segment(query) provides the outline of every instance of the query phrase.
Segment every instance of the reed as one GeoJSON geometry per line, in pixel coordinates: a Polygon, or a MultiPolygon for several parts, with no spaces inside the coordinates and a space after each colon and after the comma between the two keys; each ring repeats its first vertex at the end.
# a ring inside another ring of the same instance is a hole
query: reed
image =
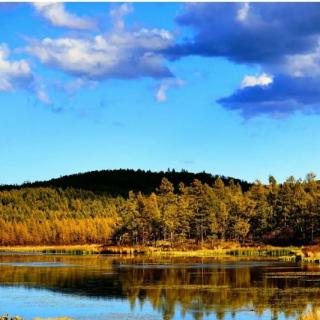
{"type": "Polygon", "coordinates": [[[302,262],[307,263],[316,264],[320,264],[320,257],[303,257],[302,260],[302,262]]]}
{"type": "Polygon", "coordinates": [[[252,248],[243,248],[231,250],[227,251],[227,254],[237,256],[268,256],[275,257],[292,256],[297,254],[297,249],[293,249],[289,247],[290,248],[264,248],[260,249],[252,248]]]}
{"type": "Polygon", "coordinates": [[[33,253],[54,254],[63,254],[76,255],[95,254],[99,254],[101,249],[100,250],[101,245],[68,245],[64,246],[11,246],[13,247],[6,246],[0,247],[0,252],[7,253],[33,253]]]}
{"type": "Polygon", "coordinates": [[[118,254],[123,255],[121,254],[128,255],[145,254],[149,254],[154,251],[155,251],[153,247],[135,246],[102,246],[100,250],[100,253],[103,254],[118,254]]]}
{"type": "Polygon", "coordinates": [[[158,256],[187,257],[226,257],[230,256],[237,257],[269,257],[276,258],[283,261],[310,263],[320,264],[320,255],[316,254],[312,255],[305,255],[305,248],[291,247],[275,247],[271,246],[251,247],[241,247],[233,246],[229,244],[210,248],[195,246],[189,248],[181,246],[176,247],[164,246],[127,246],[105,245],[93,244],[95,245],[79,245],[45,246],[24,246],[0,247],[0,253],[29,253],[52,254],[79,255],[101,254],[122,255],[135,255],[158,256]]]}

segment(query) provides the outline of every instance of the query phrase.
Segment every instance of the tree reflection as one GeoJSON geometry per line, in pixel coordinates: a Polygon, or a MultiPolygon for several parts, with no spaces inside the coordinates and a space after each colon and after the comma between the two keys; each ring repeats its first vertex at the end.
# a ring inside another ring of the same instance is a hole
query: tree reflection
{"type": "Polygon", "coordinates": [[[159,265],[159,259],[131,258],[84,257],[12,256],[0,256],[0,282],[2,286],[9,286],[16,285],[31,288],[43,288],[57,292],[94,297],[128,299],[134,312],[136,305],[143,305],[146,301],[150,302],[154,310],[160,311],[165,320],[172,319],[178,310],[183,316],[190,312],[196,320],[211,315],[223,320],[228,312],[234,317],[241,312],[251,312],[261,315],[268,309],[272,315],[272,319],[278,319],[279,313],[284,313],[286,317],[300,315],[308,305],[320,306],[319,298],[320,294],[320,268],[315,266],[296,266],[292,264],[261,262],[251,263],[244,261],[237,262],[231,261],[221,261],[209,259],[164,259],[159,265]]]}

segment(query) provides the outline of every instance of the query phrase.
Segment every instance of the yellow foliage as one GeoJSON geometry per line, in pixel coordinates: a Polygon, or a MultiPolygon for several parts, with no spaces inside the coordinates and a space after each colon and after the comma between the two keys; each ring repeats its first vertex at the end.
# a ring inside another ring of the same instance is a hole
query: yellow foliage
{"type": "Polygon", "coordinates": [[[320,310],[318,309],[314,309],[316,310],[312,310],[304,314],[300,317],[299,318],[298,320],[320,320],[320,310]]]}

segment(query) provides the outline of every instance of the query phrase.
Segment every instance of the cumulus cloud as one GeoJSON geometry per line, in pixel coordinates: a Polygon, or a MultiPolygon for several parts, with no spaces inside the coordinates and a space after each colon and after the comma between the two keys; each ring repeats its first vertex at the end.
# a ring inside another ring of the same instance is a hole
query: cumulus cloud
{"type": "Polygon", "coordinates": [[[238,111],[244,117],[248,119],[262,114],[271,116],[272,117],[282,117],[287,116],[294,112],[298,111],[308,113],[320,113],[320,92],[319,79],[314,77],[293,77],[285,75],[279,75],[274,78],[272,83],[267,86],[262,86],[258,85],[254,86],[249,86],[238,90],[228,97],[223,98],[217,101],[226,109],[238,111]]]}
{"type": "Polygon", "coordinates": [[[26,60],[20,59],[22,60],[9,60],[10,52],[9,47],[5,44],[1,44],[0,47],[0,91],[14,91],[20,88],[26,87],[31,84],[33,78],[31,68],[29,64],[26,60]]]}
{"type": "Polygon", "coordinates": [[[172,34],[166,30],[162,29],[152,29],[142,28],[135,30],[126,30],[123,19],[124,16],[132,11],[132,8],[126,4],[112,10],[110,14],[115,24],[113,28],[109,33],[97,35],[90,37],[77,37],[45,38],[41,40],[34,40],[26,49],[27,52],[37,58],[44,64],[61,70],[71,75],[90,80],[98,80],[110,78],[119,78],[126,79],[144,77],[162,78],[172,76],[171,72],[164,64],[164,59],[161,52],[162,51],[173,44],[174,38],[172,34]]]}
{"type": "Polygon", "coordinates": [[[18,90],[25,90],[31,92],[42,103],[47,104],[51,104],[49,96],[44,87],[43,82],[36,78],[33,73],[30,64],[26,60],[22,59],[18,60],[14,60],[10,59],[10,50],[7,44],[3,43],[0,46],[0,92],[14,92],[18,90]]]}
{"type": "Polygon", "coordinates": [[[319,15],[320,5],[316,3],[250,3],[250,7],[239,3],[195,3],[187,5],[183,13],[177,17],[177,21],[180,25],[192,27],[195,33],[193,37],[187,41],[172,48],[170,54],[178,56],[192,54],[207,56],[223,56],[233,61],[241,63],[269,63],[282,60],[285,55],[300,54],[313,50],[318,44],[318,33],[320,33],[320,22],[319,15]],[[245,18],[246,23],[242,23],[245,18]]]}
{"type": "Polygon", "coordinates": [[[185,81],[180,79],[170,78],[171,79],[166,79],[162,81],[156,91],[155,96],[156,101],[160,103],[163,102],[165,102],[167,99],[167,92],[170,88],[174,88],[183,86],[185,85],[185,81]]]}
{"type": "Polygon", "coordinates": [[[248,4],[234,3],[189,3],[176,20],[179,25],[193,28],[194,33],[190,38],[173,46],[166,50],[167,55],[174,59],[190,55],[194,55],[210,57],[223,57],[235,63],[245,64],[258,66],[262,74],[258,76],[245,76],[238,90],[229,96],[218,101],[227,109],[237,110],[243,115],[248,118],[262,114],[273,116],[281,114],[287,115],[295,111],[308,112],[317,112],[320,104],[320,94],[315,85],[320,82],[320,3],[252,3],[248,4]]]}
{"type": "Polygon", "coordinates": [[[158,78],[159,77],[166,77],[171,75],[169,69],[163,65],[163,58],[155,52],[167,44],[168,39],[163,37],[161,31],[157,30],[141,30],[140,32],[117,35],[110,35],[108,38],[101,35],[96,36],[92,39],[74,38],[62,38],[56,39],[46,38],[40,41],[36,41],[26,48],[27,52],[38,58],[42,63],[62,70],[73,75],[90,79],[117,78],[134,78],[146,76],[158,78]]]}
{"type": "MultiPolygon", "coordinates": [[[[183,81],[175,78],[166,64],[166,59],[177,59],[191,55],[210,57],[223,57],[233,62],[258,67],[259,75],[245,75],[237,90],[233,94],[218,101],[225,109],[239,111],[246,119],[263,114],[272,116],[287,115],[295,111],[306,112],[317,112],[320,104],[320,93],[315,85],[320,82],[320,3],[250,3],[188,3],[175,20],[179,25],[191,28],[193,32],[189,38],[178,42],[168,30],[153,28],[128,28],[125,23],[125,17],[133,11],[133,6],[127,3],[112,6],[109,14],[112,26],[108,33],[98,34],[89,33],[63,36],[56,38],[49,37],[31,41],[25,50],[45,65],[63,71],[75,79],[65,85],[65,90],[72,92],[83,87],[108,78],[135,79],[141,77],[150,77],[160,79],[154,98],[159,102],[166,102],[168,89],[184,85],[183,81]]],[[[53,25],[80,30],[92,30],[95,26],[94,21],[68,12],[62,3],[35,4],[36,10],[53,25]]],[[[8,76],[2,76],[0,80],[0,89],[14,87],[18,83],[8,76]]],[[[36,91],[39,99],[46,103],[50,103],[50,96],[41,88],[36,91]]],[[[5,61],[10,64],[7,58],[1,58],[0,62],[5,61]]],[[[22,64],[27,62],[20,60],[15,63],[22,64]]]]}
{"type": "Polygon", "coordinates": [[[83,18],[71,13],[67,12],[63,3],[38,2],[33,4],[37,12],[55,26],[83,30],[90,30],[96,28],[96,23],[91,19],[87,18],[83,18]]]}

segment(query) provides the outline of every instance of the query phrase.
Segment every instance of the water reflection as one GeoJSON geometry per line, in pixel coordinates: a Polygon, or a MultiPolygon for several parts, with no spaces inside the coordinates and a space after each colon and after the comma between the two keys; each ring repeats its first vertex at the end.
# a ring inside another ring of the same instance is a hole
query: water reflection
{"type": "Polygon", "coordinates": [[[119,303],[129,303],[133,314],[140,306],[149,305],[148,313],[161,314],[162,319],[170,319],[190,316],[194,319],[215,319],[235,318],[243,313],[245,319],[249,318],[253,319],[258,318],[268,313],[268,319],[278,319],[280,315],[293,318],[302,313],[308,305],[320,306],[320,268],[316,266],[302,266],[291,263],[285,263],[273,261],[232,260],[200,259],[167,258],[163,260],[147,258],[128,258],[96,256],[37,256],[1,255],[0,260],[0,284],[2,288],[11,289],[14,285],[26,288],[46,289],[61,295],[61,300],[65,294],[80,298],[84,297],[99,298],[107,302],[113,300],[119,303]]]}

